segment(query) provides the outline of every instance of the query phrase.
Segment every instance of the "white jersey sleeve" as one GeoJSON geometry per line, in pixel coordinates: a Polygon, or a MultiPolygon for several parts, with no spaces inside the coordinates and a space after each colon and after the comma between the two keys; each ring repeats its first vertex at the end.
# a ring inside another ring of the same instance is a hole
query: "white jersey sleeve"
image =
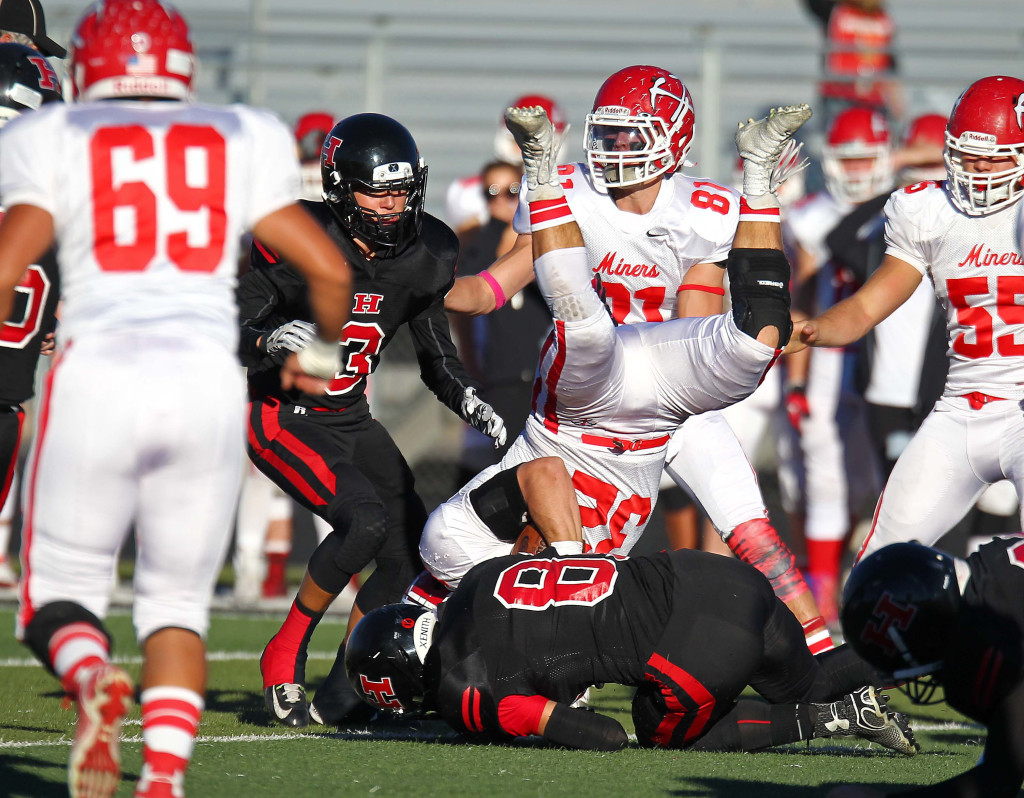
{"type": "Polygon", "coordinates": [[[929,195],[915,189],[919,187],[926,190],[930,185],[933,190],[942,191],[939,183],[928,182],[897,190],[890,197],[884,209],[886,254],[904,261],[912,266],[924,275],[928,270],[929,261],[925,243],[933,232],[926,208],[929,195]]]}
{"type": "Polygon", "coordinates": [[[299,194],[301,186],[301,175],[292,134],[278,118],[270,112],[236,104],[232,108],[244,120],[243,127],[252,142],[248,154],[251,160],[250,173],[251,183],[245,215],[241,223],[245,229],[250,229],[263,218],[292,203],[299,194]]]}

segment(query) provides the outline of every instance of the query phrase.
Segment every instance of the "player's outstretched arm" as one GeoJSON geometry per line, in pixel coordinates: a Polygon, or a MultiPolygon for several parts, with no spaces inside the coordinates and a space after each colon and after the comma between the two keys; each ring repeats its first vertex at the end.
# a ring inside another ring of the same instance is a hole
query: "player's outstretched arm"
{"type": "Polygon", "coordinates": [[[50,213],[34,205],[20,204],[8,209],[0,222],[0,321],[8,319],[13,305],[14,290],[28,266],[38,261],[51,245],[54,237],[53,221],[50,213]]]}
{"type": "Polygon", "coordinates": [[[520,234],[510,251],[497,260],[483,273],[458,277],[445,299],[445,311],[470,315],[480,315],[492,312],[502,306],[506,300],[527,286],[534,279],[531,236],[527,234],[520,234]]]}
{"type": "Polygon", "coordinates": [[[791,349],[786,351],[798,351],[805,346],[819,346],[830,347],[843,346],[858,340],[899,307],[914,293],[922,278],[921,273],[907,262],[888,254],[881,266],[859,290],[821,315],[800,324],[791,349]]]}

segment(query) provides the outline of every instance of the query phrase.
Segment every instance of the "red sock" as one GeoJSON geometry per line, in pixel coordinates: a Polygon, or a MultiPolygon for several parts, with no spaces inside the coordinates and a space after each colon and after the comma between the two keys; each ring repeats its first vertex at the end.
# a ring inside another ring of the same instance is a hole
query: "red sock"
{"type": "Polygon", "coordinates": [[[145,764],[158,773],[171,774],[186,769],[191,757],[203,707],[203,699],[199,694],[185,688],[170,686],[156,686],[143,691],[141,695],[142,731],[144,745],[143,758],[145,764]]]}
{"type": "Polygon", "coordinates": [[[267,645],[261,657],[260,665],[265,689],[274,685],[290,683],[305,684],[304,672],[308,642],[323,613],[316,613],[303,606],[296,597],[285,621],[278,632],[267,645]]]}
{"type": "Polygon", "coordinates": [[[59,678],[66,693],[76,695],[78,691],[77,678],[83,669],[108,661],[109,655],[108,641],[105,635],[93,625],[83,622],[75,622],[59,628],[50,639],[48,645],[51,666],[59,678]]]}
{"type": "Polygon", "coordinates": [[[813,578],[831,578],[838,582],[844,544],[843,540],[818,540],[806,539],[807,562],[807,573],[813,578]]]}
{"type": "Polygon", "coordinates": [[[278,596],[286,594],[286,569],[289,552],[267,552],[266,556],[267,562],[267,573],[262,588],[263,596],[278,596]]]}

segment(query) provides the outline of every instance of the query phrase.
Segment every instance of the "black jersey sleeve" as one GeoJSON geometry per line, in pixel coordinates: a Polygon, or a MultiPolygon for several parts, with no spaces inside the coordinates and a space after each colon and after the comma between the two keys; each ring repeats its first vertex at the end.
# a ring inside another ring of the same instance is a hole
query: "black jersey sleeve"
{"type": "Polygon", "coordinates": [[[440,293],[426,310],[410,320],[409,324],[420,369],[421,379],[440,401],[455,413],[459,414],[465,389],[469,387],[480,387],[469,376],[459,357],[451,335],[447,316],[444,310],[443,298],[447,288],[440,293]]]}
{"type": "Polygon", "coordinates": [[[243,365],[249,368],[257,368],[266,364],[266,357],[257,346],[260,337],[272,331],[284,323],[298,318],[309,320],[309,311],[306,284],[301,275],[274,253],[254,240],[250,255],[250,270],[240,278],[236,295],[239,310],[240,326],[239,356],[243,365]]]}

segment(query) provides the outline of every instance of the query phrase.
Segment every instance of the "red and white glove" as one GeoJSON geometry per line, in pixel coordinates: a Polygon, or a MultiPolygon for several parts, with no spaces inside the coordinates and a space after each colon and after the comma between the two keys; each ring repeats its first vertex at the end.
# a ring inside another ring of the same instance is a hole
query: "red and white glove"
{"type": "Polygon", "coordinates": [[[799,433],[801,429],[802,420],[810,416],[810,409],[804,385],[794,384],[786,387],[785,404],[786,411],[790,422],[794,429],[799,433]]]}

